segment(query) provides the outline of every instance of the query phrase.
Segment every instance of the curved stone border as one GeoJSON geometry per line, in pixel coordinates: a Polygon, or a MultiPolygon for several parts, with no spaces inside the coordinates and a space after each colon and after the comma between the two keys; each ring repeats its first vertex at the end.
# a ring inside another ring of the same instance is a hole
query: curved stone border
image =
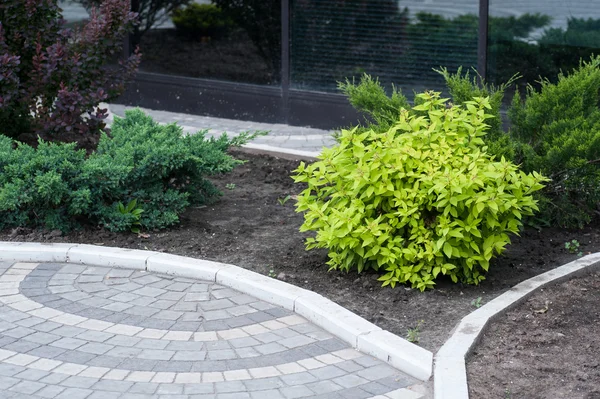
{"type": "Polygon", "coordinates": [[[581,274],[587,273],[600,268],[600,253],[594,253],[524,281],[518,284],[506,292],[463,318],[455,329],[452,335],[435,355],[434,376],[434,399],[469,399],[465,360],[482,335],[487,325],[499,315],[522,302],[533,293],[546,285],[559,283],[581,274]]]}
{"type": "MultiPolygon", "coordinates": [[[[0,261],[29,262],[56,262],[133,269],[212,281],[293,311],[350,344],[354,348],[385,362],[410,376],[425,381],[431,377],[433,357],[432,353],[378,327],[348,310],[318,294],[266,276],[232,265],[155,252],[78,244],[0,242],[0,261]]],[[[0,290],[15,288],[0,286],[0,290]]]]}

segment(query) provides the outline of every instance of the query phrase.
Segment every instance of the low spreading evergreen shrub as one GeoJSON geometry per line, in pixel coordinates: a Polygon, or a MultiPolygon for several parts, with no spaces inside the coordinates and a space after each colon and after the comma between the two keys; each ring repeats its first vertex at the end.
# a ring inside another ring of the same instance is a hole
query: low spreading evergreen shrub
{"type": "Polygon", "coordinates": [[[485,152],[483,137],[488,127],[490,104],[488,98],[477,98],[461,106],[451,105],[437,93],[428,92],[417,96],[420,105],[401,111],[397,122],[385,132],[349,130],[342,131],[339,144],[322,152],[319,161],[307,166],[303,162],[295,172],[294,180],[309,185],[297,198],[297,211],[304,213],[305,221],[300,230],[317,232],[315,236],[307,239],[307,248],[328,248],[330,259],[328,263],[332,269],[385,270],[380,279],[384,285],[409,284],[421,290],[432,287],[436,278],[445,274],[453,280],[476,284],[483,279],[491,258],[502,251],[510,241],[509,234],[518,233],[523,215],[530,215],[538,208],[532,194],[543,187],[544,178],[536,173],[526,174],[518,170],[517,166],[504,159],[496,160],[485,152]]]}
{"type": "Polygon", "coordinates": [[[141,228],[162,229],[178,222],[180,214],[190,205],[208,203],[215,200],[221,194],[206,177],[227,172],[240,162],[227,154],[228,147],[243,144],[255,136],[246,133],[230,140],[224,135],[217,139],[206,139],[203,131],[193,135],[183,135],[181,128],[174,124],[161,126],[139,110],[127,111],[125,119],[115,118],[110,137],[103,133],[96,152],[86,158],[85,151],[75,149],[75,144],[49,143],[41,141],[36,149],[24,144],[16,144],[8,137],[0,136],[0,228],[19,226],[42,227],[66,231],[82,224],[99,224],[114,232],[141,228]]]}

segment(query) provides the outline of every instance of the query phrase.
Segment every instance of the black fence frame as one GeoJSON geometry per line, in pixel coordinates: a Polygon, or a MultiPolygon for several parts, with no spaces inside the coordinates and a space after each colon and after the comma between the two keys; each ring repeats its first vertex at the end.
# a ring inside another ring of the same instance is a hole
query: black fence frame
{"type": "MultiPolygon", "coordinates": [[[[292,89],[290,85],[290,25],[291,15],[290,0],[281,0],[281,81],[279,86],[268,86],[141,72],[138,73],[136,78],[119,101],[124,104],[168,111],[261,122],[280,123],[329,129],[351,125],[359,119],[359,115],[352,109],[343,95],[338,94],[292,89]]],[[[479,0],[479,14],[477,68],[479,76],[486,77],[489,0],[479,0]]],[[[128,39],[124,52],[128,55],[132,50],[128,39]]],[[[132,9],[135,10],[139,0],[132,0],[132,9]]]]}

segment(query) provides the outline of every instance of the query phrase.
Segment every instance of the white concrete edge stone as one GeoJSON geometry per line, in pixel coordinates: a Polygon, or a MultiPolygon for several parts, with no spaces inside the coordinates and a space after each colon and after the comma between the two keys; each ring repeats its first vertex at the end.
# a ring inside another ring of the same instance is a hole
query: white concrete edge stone
{"type": "Polygon", "coordinates": [[[487,325],[496,317],[522,302],[540,288],[550,284],[556,284],[580,274],[589,272],[600,267],[600,253],[595,253],[581,258],[522,282],[463,318],[455,329],[453,334],[444,344],[436,354],[434,361],[434,399],[469,399],[465,360],[482,335],[487,325]]]}
{"type": "Polygon", "coordinates": [[[359,335],[357,349],[362,352],[369,354],[379,359],[386,357],[385,361],[400,370],[406,373],[411,370],[410,374],[421,380],[427,380],[431,375],[431,367],[433,359],[432,352],[411,343],[385,330],[373,331],[363,335],[359,335]]]}
{"type": "Polygon", "coordinates": [[[293,311],[320,327],[350,344],[354,348],[387,363],[413,377],[426,382],[432,375],[432,353],[374,325],[361,317],[320,295],[305,289],[232,265],[157,252],[80,244],[0,242],[0,261],[73,263],[96,266],[115,267],[147,271],[215,282],[293,311]]]}
{"type": "Polygon", "coordinates": [[[275,155],[279,153],[317,159],[320,154],[320,152],[305,151],[273,146],[272,145],[248,143],[241,146],[250,149],[259,150],[272,153],[275,155]]]}

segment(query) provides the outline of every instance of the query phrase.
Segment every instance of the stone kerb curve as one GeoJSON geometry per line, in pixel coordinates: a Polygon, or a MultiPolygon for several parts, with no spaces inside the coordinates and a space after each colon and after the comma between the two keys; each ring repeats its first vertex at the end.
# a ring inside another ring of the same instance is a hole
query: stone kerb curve
{"type": "Polygon", "coordinates": [[[347,342],[354,348],[387,363],[412,377],[425,381],[431,377],[433,362],[432,353],[378,327],[346,309],[318,294],[272,278],[232,265],[156,252],[79,244],[2,242],[0,242],[0,261],[29,262],[56,262],[131,269],[212,281],[251,295],[263,301],[270,302],[297,313],[318,326],[347,342]]]}
{"type": "Polygon", "coordinates": [[[434,366],[434,399],[469,399],[465,360],[482,335],[487,325],[496,317],[522,302],[533,293],[547,285],[559,283],[581,274],[587,273],[600,268],[600,253],[594,253],[581,258],[522,282],[466,316],[461,320],[450,337],[435,355],[434,366]]]}

